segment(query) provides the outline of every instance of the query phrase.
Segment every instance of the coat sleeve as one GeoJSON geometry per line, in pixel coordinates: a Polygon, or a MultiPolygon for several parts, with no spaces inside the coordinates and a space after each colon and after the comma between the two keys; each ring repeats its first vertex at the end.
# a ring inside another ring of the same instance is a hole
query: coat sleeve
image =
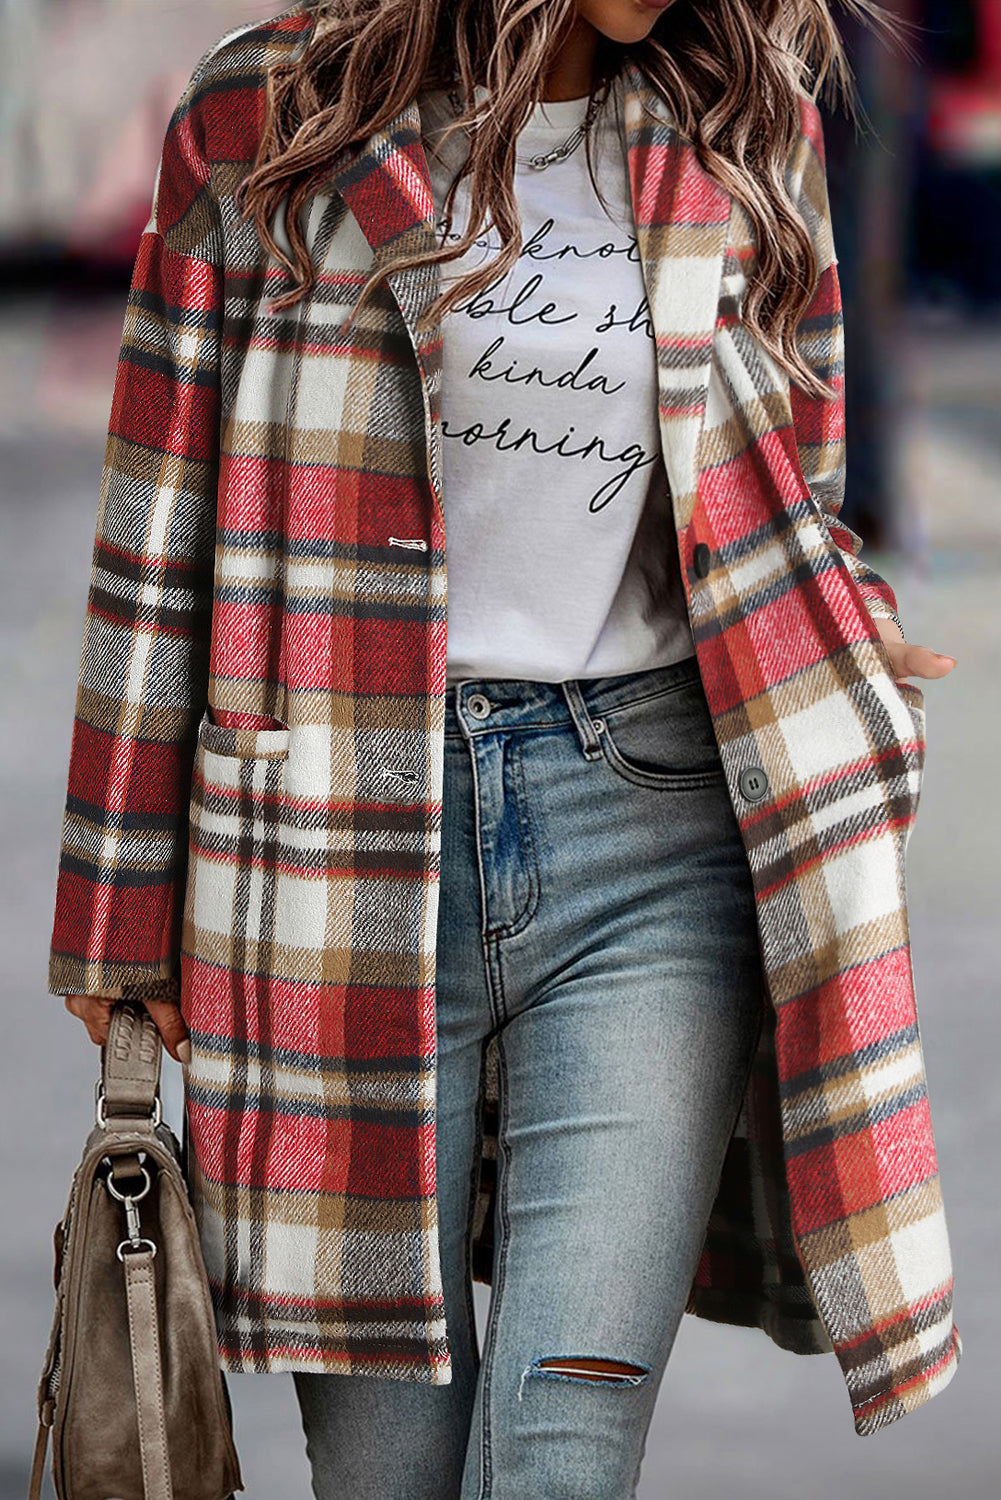
{"type": "Polygon", "coordinates": [[[822,117],[816,104],[806,96],[800,96],[801,130],[787,173],[787,187],[810,232],[817,255],[818,278],[812,299],[800,321],[796,339],[803,357],[838,393],[833,400],[808,395],[794,382],[790,392],[797,447],[802,471],[831,537],[840,551],[871,616],[894,619],[900,627],[895,595],[890,585],[861,558],[862,539],[839,518],[845,491],[846,468],[844,375],[845,371],[844,322],[828,195],[822,117]]]}
{"type": "Polygon", "coordinates": [[[192,74],[169,122],[153,186],[151,215],[140,240],[128,295],[105,452],[77,685],[48,971],[49,993],[175,995],[187,849],[187,817],[195,736],[207,698],[212,609],[220,414],[220,361],[223,284],[222,224],[211,184],[199,83],[212,48],[192,74]]]}

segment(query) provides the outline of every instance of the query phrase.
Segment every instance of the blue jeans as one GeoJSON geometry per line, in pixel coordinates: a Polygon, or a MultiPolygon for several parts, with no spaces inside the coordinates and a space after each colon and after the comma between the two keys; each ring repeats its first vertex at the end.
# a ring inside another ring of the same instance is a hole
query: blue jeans
{"type": "Polygon", "coordinates": [[[649,671],[559,684],[509,679],[464,680],[448,687],[436,979],[437,1069],[436,1165],[442,1275],[454,1378],[446,1387],[352,1374],[295,1374],[316,1500],[625,1500],[634,1495],[654,1405],[695,1272],[727,1145],[743,1098],[759,1033],[764,1000],[751,873],[724,776],[695,657],[649,671]],[[467,1250],[479,1147],[476,1112],[483,1043],[499,1033],[500,1107],[497,1213],[490,1308],[482,1352],[478,1349],[467,1250]],[[566,1365],[590,1357],[622,1365],[597,1377],[566,1365]]]}

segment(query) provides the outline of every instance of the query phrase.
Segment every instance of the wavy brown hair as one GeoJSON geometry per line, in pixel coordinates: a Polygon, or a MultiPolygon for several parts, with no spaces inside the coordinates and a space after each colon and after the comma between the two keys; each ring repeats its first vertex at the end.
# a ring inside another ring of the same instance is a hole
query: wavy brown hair
{"type": "MultiPolygon", "coordinates": [[[[502,246],[494,259],[450,285],[426,310],[429,322],[503,277],[517,260],[523,244],[513,185],[517,133],[543,89],[554,58],[577,21],[578,0],[302,0],[303,8],[316,13],[312,34],[301,58],[270,70],[264,129],[254,165],[236,192],[244,218],[253,214],[260,239],[293,276],[293,287],[270,304],[277,309],[293,305],[312,286],[316,273],[301,228],[300,209],[327,179],[334,163],[386,125],[424,88],[457,86],[467,105],[452,130],[468,131],[469,153],[444,202],[449,228],[457,181],[469,175],[469,218],[462,235],[425,254],[403,256],[370,275],[351,314],[390,271],[456,259],[473,246],[488,213],[502,246]],[[268,225],[287,194],[285,221],[293,260],[276,244],[268,225]],[[484,85],[487,97],[475,101],[474,85],[484,85]]],[[[812,240],[785,187],[785,168],[799,133],[798,93],[816,99],[828,84],[854,109],[850,72],[829,0],[674,0],[639,43],[626,45],[599,36],[591,93],[606,89],[628,56],[638,62],[667,103],[682,135],[692,140],[703,168],[748,212],[758,254],[744,303],[743,321],[781,367],[809,393],[832,396],[797,349],[796,328],[815,287],[817,266],[812,240]]],[[[839,0],[846,10],[896,39],[901,24],[874,0],[839,0]]],[[[585,138],[588,167],[594,181],[590,134],[585,138]]]]}

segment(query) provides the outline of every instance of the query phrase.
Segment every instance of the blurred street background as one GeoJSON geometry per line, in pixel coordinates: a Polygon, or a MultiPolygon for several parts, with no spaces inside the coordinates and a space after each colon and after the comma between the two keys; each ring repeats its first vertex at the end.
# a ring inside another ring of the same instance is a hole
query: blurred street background
{"type": "MultiPolygon", "coordinates": [[[[683,1320],[647,1446],[639,1500],[715,1500],[729,1492],[748,1500],[842,1500],[846,1493],[906,1500],[989,1500],[1000,1488],[1001,1313],[990,1279],[998,1267],[1001,1014],[997,981],[999,799],[993,778],[1001,729],[997,605],[1001,557],[1001,281],[991,268],[1001,239],[1001,0],[897,0],[889,7],[911,22],[909,55],[888,50],[839,10],[861,94],[861,130],[841,114],[827,113],[828,167],[847,323],[849,481],[843,519],[863,536],[870,563],[894,585],[907,638],[956,657],[954,672],[926,687],[928,752],[921,806],[908,851],[911,936],[923,1042],[956,1275],[956,1316],[966,1352],[952,1385],[929,1405],[866,1440],[855,1437],[846,1391],[833,1356],[805,1359],[775,1348],[763,1333],[683,1320]]],[[[52,1316],[51,1239],[90,1120],[99,1053],[45,984],[74,696],[104,446],[129,279],[167,118],[199,55],[227,28],[277,12],[246,0],[0,0],[0,653],[9,732],[0,737],[3,840],[3,1128],[0,1132],[0,1500],[25,1496],[35,1422],[35,1387],[52,1316]]],[[[229,1377],[247,1496],[308,1497],[308,1473],[290,1377],[229,1377]]],[[[165,1058],[167,1114],[179,1129],[179,1070],[165,1058]]],[[[475,1287],[482,1330],[489,1290],[475,1287]]]]}

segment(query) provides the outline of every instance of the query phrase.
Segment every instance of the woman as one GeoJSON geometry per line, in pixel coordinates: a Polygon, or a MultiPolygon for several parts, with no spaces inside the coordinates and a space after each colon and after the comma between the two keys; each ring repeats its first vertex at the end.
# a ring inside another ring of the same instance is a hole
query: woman
{"type": "Polygon", "coordinates": [[[920,678],[944,676],[953,660],[903,641],[894,596],[838,519],[843,477],[842,327],[814,86],[840,55],[825,0],[434,0],[293,8],[222,38],[202,59],[171,120],[130,297],[109,441],[74,736],[48,985],[102,1042],[113,997],[143,995],[185,1072],[189,1167],[226,1370],[295,1373],[317,1497],[633,1495],[657,1391],[683,1312],[764,1328],[783,1348],[838,1354],[859,1434],[876,1431],[942,1390],[962,1353],[911,978],[903,866],[926,749],[920,678]],[[477,1349],[470,1275],[493,1285],[484,1349],[477,1349]]]}

